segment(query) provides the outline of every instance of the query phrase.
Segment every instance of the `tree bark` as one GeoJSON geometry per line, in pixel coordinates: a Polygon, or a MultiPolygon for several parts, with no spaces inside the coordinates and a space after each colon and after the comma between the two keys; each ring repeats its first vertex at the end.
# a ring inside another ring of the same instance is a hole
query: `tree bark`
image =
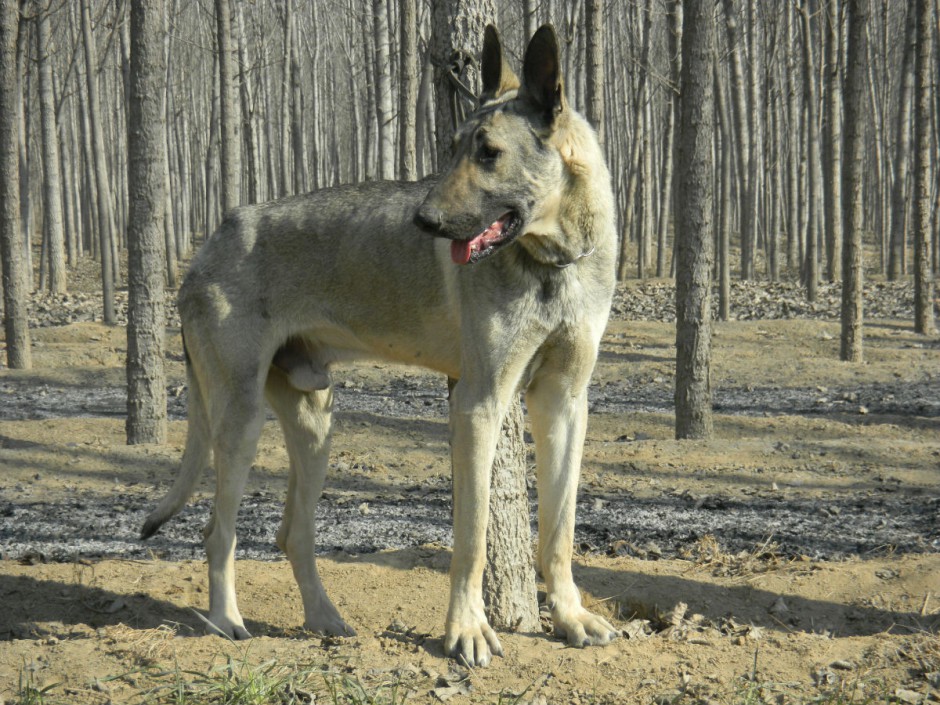
{"type": "Polygon", "coordinates": [[[230,0],[215,0],[219,75],[221,136],[220,143],[220,185],[221,207],[223,214],[237,206],[240,201],[240,144],[238,134],[240,115],[237,111],[236,68],[236,59],[235,46],[232,40],[232,23],[230,0]]]}
{"type": "Polygon", "coordinates": [[[727,34],[730,51],[730,68],[731,84],[730,107],[735,128],[736,143],[734,152],[737,156],[738,188],[740,211],[741,249],[741,277],[745,279],[753,278],[755,272],[754,261],[754,250],[755,234],[751,231],[752,221],[749,209],[752,202],[751,195],[750,123],[748,119],[747,92],[745,84],[743,58],[744,45],[734,0],[723,0],[727,34]]]}
{"type": "Polygon", "coordinates": [[[127,381],[128,387],[126,433],[128,444],[165,443],[167,426],[167,403],[164,364],[165,334],[164,291],[165,251],[164,234],[166,170],[166,150],[164,96],[165,56],[162,39],[163,0],[132,0],[130,10],[130,65],[128,107],[128,268],[127,381]]]}
{"type": "Polygon", "coordinates": [[[712,12],[708,3],[690,3],[684,14],[680,100],[680,127],[677,160],[677,191],[682,194],[677,211],[676,340],[676,439],[707,438],[713,434],[710,365],[711,324],[711,285],[713,234],[713,69],[715,38],[712,12]]]}
{"type": "Polygon", "coordinates": [[[842,142],[843,104],[841,57],[842,42],[840,0],[829,0],[826,11],[827,36],[826,41],[827,60],[825,160],[824,165],[826,172],[826,221],[827,269],[826,274],[828,281],[835,282],[842,277],[841,266],[843,253],[842,240],[844,235],[842,186],[843,182],[842,142]]]}
{"type": "Polygon", "coordinates": [[[818,193],[817,166],[819,162],[819,148],[817,128],[817,104],[816,79],[814,75],[813,40],[811,20],[811,11],[807,4],[812,0],[800,0],[800,9],[803,33],[804,73],[804,96],[806,108],[807,173],[807,214],[806,219],[804,278],[808,301],[815,302],[817,295],[819,278],[817,244],[818,193]]]}
{"type": "Polygon", "coordinates": [[[116,268],[113,260],[112,243],[115,237],[115,229],[111,185],[108,175],[98,88],[97,75],[96,46],[91,25],[91,0],[81,0],[81,17],[88,98],[89,124],[97,194],[98,218],[102,282],[103,316],[104,324],[111,325],[116,323],[114,304],[114,285],[116,278],[116,268]]]}
{"type": "Polygon", "coordinates": [[[53,71],[51,55],[54,49],[51,27],[50,10],[41,6],[40,2],[33,2],[36,15],[36,37],[39,72],[39,90],[41,122],[43,174],[43,238],[48,254],[48,289],[54,293],[64,293],[66,288],[65,244],[64,239],[62,199],[62,185],[53,83],[53,71]]]}
{"type": "Polygon", "coordinates": [[[28,289],[24,257],[24,246],[20,224],[20,181],[18,177],[18,137],[20,112],[17,73],[17,45],[19,30],[19,17],[18,0],[0,0],[0,260],[2,267],[6,361],[7,367],[15,369],[29,369],[31,365],[31,351],[27,312],[28,289]]]}
{"type": "Polygon", "coordinates": [[[377,146],[378,178],[383,179],[393,179],[395,174],[394,163],[395,153],[394,148],[392,122],[393,117],[392,96],[390,82],[390,47],[388,13],[386,0],[373,0],[373,34],[375,49],[375,85],[376,99],[375,103],[377,123],[377,146]]]}
{"type": "Polygon", "coordinates": [[[861,362],[863,355],[863,303],[862,294],[863,272],[863,217],[862,186],[864,175],[865,134],[864,127],[867,117],[864,110],[867,48],[866,26],[869,14],[869,0],[848,0],[846,7],[848,18],[848,48],[845,87],[845,161],[842,174],[843,184],[841,191],[845,237],[842,250],[842,276],[841,339],[840,356],[843,361],[861,362]]]}
{"type": "Polygon", "coordinates": [[[416,131],[419,79],[417,35],[418,31],[417,0],[401,0],[400,21],[401,46],[400,51],[399,137],[399,179],[411,181],[418,179],[417,162],[417,129],[416,131]]]}
{"type": "Polygon", "coordinates": [[[912,229],[914,237],[915,331],[922,334],[933,334],[936,330],[934,311],[934,284],[930,258],[932,181],[930,177],[932,89],[933,69],[931,65],[931,46],[933,38],[931,0],[916,0],[914,6],[908,9],[917,13],[917,22],[915,68],[916,81],[914,115],[914,148],[912,229]]]}
{"type": "Polygon", "coordinates": [[[586,0],[585,9],[586,69],[586,95],[587,99],[586,116],[596,132],[599,141],[603,149],[605,142],[605,128],[604,121],[605,115],[604,92],[605,81],[604,74],[604,40],[603,5],[602,0],[586,0]]]}
{"type": "Polygon", "coordinates": [[[913,107],[915,76],[916,33],[917,19],[914,6],[909,4],[905,23],[904,44],[898,105],[898,119],[896,125],[894,172],[891,194],[891,223],[889,244],[887,278],[892,281],[899,280],[905,269],[905,243],[907,236],[906,228],[908,211],[907,198],[909,194],[910,144],[913,127],[911,117],[913,107]]]}

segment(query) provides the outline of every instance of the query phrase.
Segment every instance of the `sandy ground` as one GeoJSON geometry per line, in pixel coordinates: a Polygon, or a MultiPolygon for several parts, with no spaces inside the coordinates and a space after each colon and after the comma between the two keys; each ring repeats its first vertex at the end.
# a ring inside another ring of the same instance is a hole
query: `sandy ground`
{"type": "MultiPolygon", "coordinates": [[[[891,546],[830,562],[777,549],[772,534],[757,538],[749,550],[728,552],[718,536],[703,536],[683,547],[681,557],[662,559],[655,550],[635,550],[644,537],[630,536],[631,549],[583,547],[574,570],[587,600],[625,631],[607,648],[570,649],[547,634],[503,634],[505,654],[488,668],[467,673],[443,657],[441,646],[450,548],[437,544],[359,555],[332,553],[319,560],[326,588],[360,636],[347,640],[323,640],[301,632],[301,602],[287,562],[240,561],[237,565],[240,606],[255,640],[233,645],[205,635],[195,611],[208,608],[204,561],[102,560],[80,556],[69,562],[44,562],[38,555],[0,559],[0,702],[14,702],[24,683],[49,689],[46,702],[139,702],[149,688],[165,686],[176,668],[192,683],[221,664],[266,664],[300,673],[311,668],[310,689],[327,700],[328,684],[349,680],[381,695],[411,693],[410,702],[480,702],[595,703],[740,702],[758,693],[762,702],[799,702],[843,692],[850,701],[940,702],[940,544],[935,530],[916,551],[899,552],[891,546]]],[[[649,499],[686,494],[704,502],[807,498],[838,521],[839,506],[877,501],[879,497],[913,497],[940,522],[940,418],[930,405],[881,414],[850,390],[879,389],[892,398],[932,388],[940,372],[938,340],[915,336],[906,321],[878,320],[867,327],[866,362],[857,366],[838,362],[838,325],[830,321],[739,321],[716,326],[714,388],[749,390],[815,389],[814,409],[791,413],[750,409],[716,414],[716,438],[706,442],[673,441],[671,415],[660,410],[594,411],[590,420],[581,485],[597,496],[649,499]]],[[[106,499],[118,492],[158,496],[176,469],[186,424],[173,420],[166,448],[127,447],[120,416],[0,420],[1,511],[29,498],[52,501],[79,492],[106,499]]],[[[329,484],[354,494],[368,467],[369,492],[448,477],[444,418],[375,423],[339,411],[333,452],[348,472],[332,474],[329,484]]],[[[40,398],[44,385],[121,384],[125,331],[81,323],[35,331],[34,370],[27,372],[0,370],[0,383],[29,381],[40,398]]],[[[608,330],[595,379],[599,390],[619,385],[645,393],[672,388],[673,325],[614,320],[608,330]]],[[[275,423],[267,424],[249,489],[283,493],[286,458],[275,423]]],[[[412,373],[369,364],[348,373],[353,388],[412,373]]],[[[170,382],[183,385],[179,337],[171,332],[170,382]]]]}

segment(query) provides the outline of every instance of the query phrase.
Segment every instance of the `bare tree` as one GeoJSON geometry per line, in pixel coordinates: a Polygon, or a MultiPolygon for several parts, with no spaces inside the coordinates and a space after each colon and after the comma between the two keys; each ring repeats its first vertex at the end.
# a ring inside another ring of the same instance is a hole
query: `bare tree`
{"type": "Polygon", "coordinates": [[[932,87],[934,69],[931,65],[933,31],[932,26],[933,17],[930,0],[916,0],[914,6],[908,10],[915,12],[917,25],[915,69],[916,80],[914,116],[914,167],[912,227],[914,238],[915,330],[920,334],[933,334],[936,330],[934,311],[934,285],[930,259],[932,182],[930,172],[931,159],[932,87]]]}
{"type": "Polygon", "coordinates": [[[861,362],[863,353],[863,302],[862,297],[863,259],[862,240],[863,218],[862,188],[864,176],[864,139],[866,80],[867,37],[866,32],[869,10],[869,0],[848,0],[846,7],[848,18],[848,46],[845,88],[845,161],[842,174],[843,184],[841,191],[845,239],[842,245],[842,262],[841,357],[844,361],[861,362]]]}
{"type": "Polygon", "coordinates": [[[711,344],[711,274],[713,263],[713,135],[714,131],[713,68],[715,45],[715,32],[710,4],[695,2],[685,7],[682,43],[682,64],[680,86],[680,128],[677,146],[677,191],[682,194],[676,213],[677,272],[676,277],[676,438],[708,438],[713,433],[710,366],[711,344]]]}
{"type": "Polygon", "coordinates": [[[817,167],[819,160],[817,89],[816,84],[813,47],[814,43],[811,18],[813,13],[809,5],[813,0],[799,0],[803,35],[804,73],[804,102],[807,117],[805,123],[808,161],[807,170],[807,205],[804,268],[803,274],[808,301],[815,301],[817,296],[819,277],[818,269],[819,265],[817,244],[818,228],[819,183],[817,177],[817,167]]]}
{"type": "Polygon", "coordinates": [[[164,443],[166,439],[167,403],[164,366],[165,334],[164,290],[165,253],[164,230],[166,172],[166,153],[164,97],[165,55],[161,32],[163,25],[163,0],[132,0],[130,8],[130,62],[128,104],[128,251],[127,398],[126,436],[128,444],[149,443],[164,443]]]}
{"type": "Polygon", "coordinates": [[[241,117],[238,106],[235,78],[237,62],[236,47],[232,40],[232,18],[230,0],[215,0],[220,94],[220,151],[221,173],[220,189],[221,195],[221,206],[223,213],[237,206],[240,202],[240,143],[238,135],[238,127],[241,117]]]}
{"type": "Polygon", "coordinates": [[[103,314],[104,322],[112,326],[116,321],[114,305],[114,284],[116,280],[116,264],[113,260],[113,251],[112,244],[116,235],[111,194],[112,187],[108,176],[106,155],[104,143],[103,123],[98,89],[96,47],[91,22],[91,0],[81,0],[81,22],[86,70],[86,76],[88,99],[89,124],[94,172],[96,184],[102,282],[103,314]]]}
{"type": "Polygon", "coordinates": [[[26,369],[31,368],[31,352],[27,313],[27,299],[29,292],[20,224],[20,193],[18,140],[19,124],[19,100],[17,84],[17,45],[19,30],[19,0],[0,0],[0,260],[2,264],[2,276],[4,311],[4,324],[7,364],[9,368],[26,369]]]}
{"type": "Polygon", "coordinates": [[[604,39],[603,4],[601,0],[586,0],[585,7],[586,72],[587,118],[596,131],[599,141],[603,148],[604,142],[604,115],[605,111],[604,96],[604,39]]]}
{"type": "Polygon", "coordinates": [[[395,172],[394,168],[395,154],[393,144],[393,130],[392,121],[393,106],[390,79],[390,49],[388,11],[387,0],[373,0],[373,32],[375,48],[375,75],[378,173],[379,179],[393,179],[395,172]]]}
{"type": "Polygon", "coordinates": [[[841,52],[843,42],[841,28],[842,20],[840,6],[842,0],[829,0],[826,7],[826,77],[826,122],[824,166],[826,177],[826,197],[825,201],[827,276],[828,281],[837,281],[842,277],[841,266],[843,230],[842,163],[842,141],[843,103],[841,52]]]}
{"type": "Polygon", "coordinates": [[[48,262],[48,289],[55,293],[66,292],[65,244],[63,227],[62,188],[53,78],[53,62],[50,56],[55,47],[51,31],[50,11],[37,0],[33,4],[36,27],[36,42],[38,59],[39,91],[41,119],[43,176],[43,242],[48,262]]]}
{"type": "Polygon", "coordinates": [[[400,61],[399,124],[399,177],[403,180],[414,180],[418,177],[417,166],[417,139],[416,124],[419,84],[417,35],[418,31],[417,0],[401,0],[400,17],[400,32],[401,38],[400,61]]]}
{"type": "Polygon", "coordinates": [[[907,3],[903,52],[898,103],[898,116],[896,125],[894,167],[893,183],[891,189],[891,215],[887,275],[889,280],[898,280],[906,268],[905,256],[907,233],[907,226],[911,137],[913,128],[911,117],[913,108],[915,75],[916,31],[917,19],[914,4],[907,3]]]}

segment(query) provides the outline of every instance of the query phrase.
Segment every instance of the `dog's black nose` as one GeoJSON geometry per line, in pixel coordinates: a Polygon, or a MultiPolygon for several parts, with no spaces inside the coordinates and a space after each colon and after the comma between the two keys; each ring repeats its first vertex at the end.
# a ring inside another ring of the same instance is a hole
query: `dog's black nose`
{"type": "Polygon", "coordinates": [[[426,231],[434,233],[438,232],[442,228],[443,222],[443,213],[438,209],[427,204],[423,204],[416,213],[414,219],[414,223],[420,228],[426,231]]]}

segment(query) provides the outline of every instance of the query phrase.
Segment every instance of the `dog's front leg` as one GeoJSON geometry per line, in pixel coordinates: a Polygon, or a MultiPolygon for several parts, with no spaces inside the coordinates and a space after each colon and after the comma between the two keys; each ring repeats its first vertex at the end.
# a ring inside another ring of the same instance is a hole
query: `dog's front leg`
{"type": "Polygon", "coordinates": [[[549,371],[533,382],[527,393],[527,402],[536,449],[539,531],[539,563],[546,585],[546,602],[551,610],[555,633],[573,646],[605,644],[617,636],[617,630],[606,620],[582,607],[580,594],[574,582],[571,569],[577,492],[587,420],[587,390],[568,383],[564,374],[553,374],[549,371]]]}
{"type": "Polygon", "coordinates": [[[482,594],[482,580],[485,563],[485,548],[489,501],[489,480],[503,408],[494,399],[475,399],[463,380],[455,387],[451,400],[451,434],[454,507],[453,511],[454,533],[454,547],[450,573],[451,589],[444,644],[446,653],[469,666],[487,666],[493,655],[502,655],[502,646],[486,618],[482,594]]]}

